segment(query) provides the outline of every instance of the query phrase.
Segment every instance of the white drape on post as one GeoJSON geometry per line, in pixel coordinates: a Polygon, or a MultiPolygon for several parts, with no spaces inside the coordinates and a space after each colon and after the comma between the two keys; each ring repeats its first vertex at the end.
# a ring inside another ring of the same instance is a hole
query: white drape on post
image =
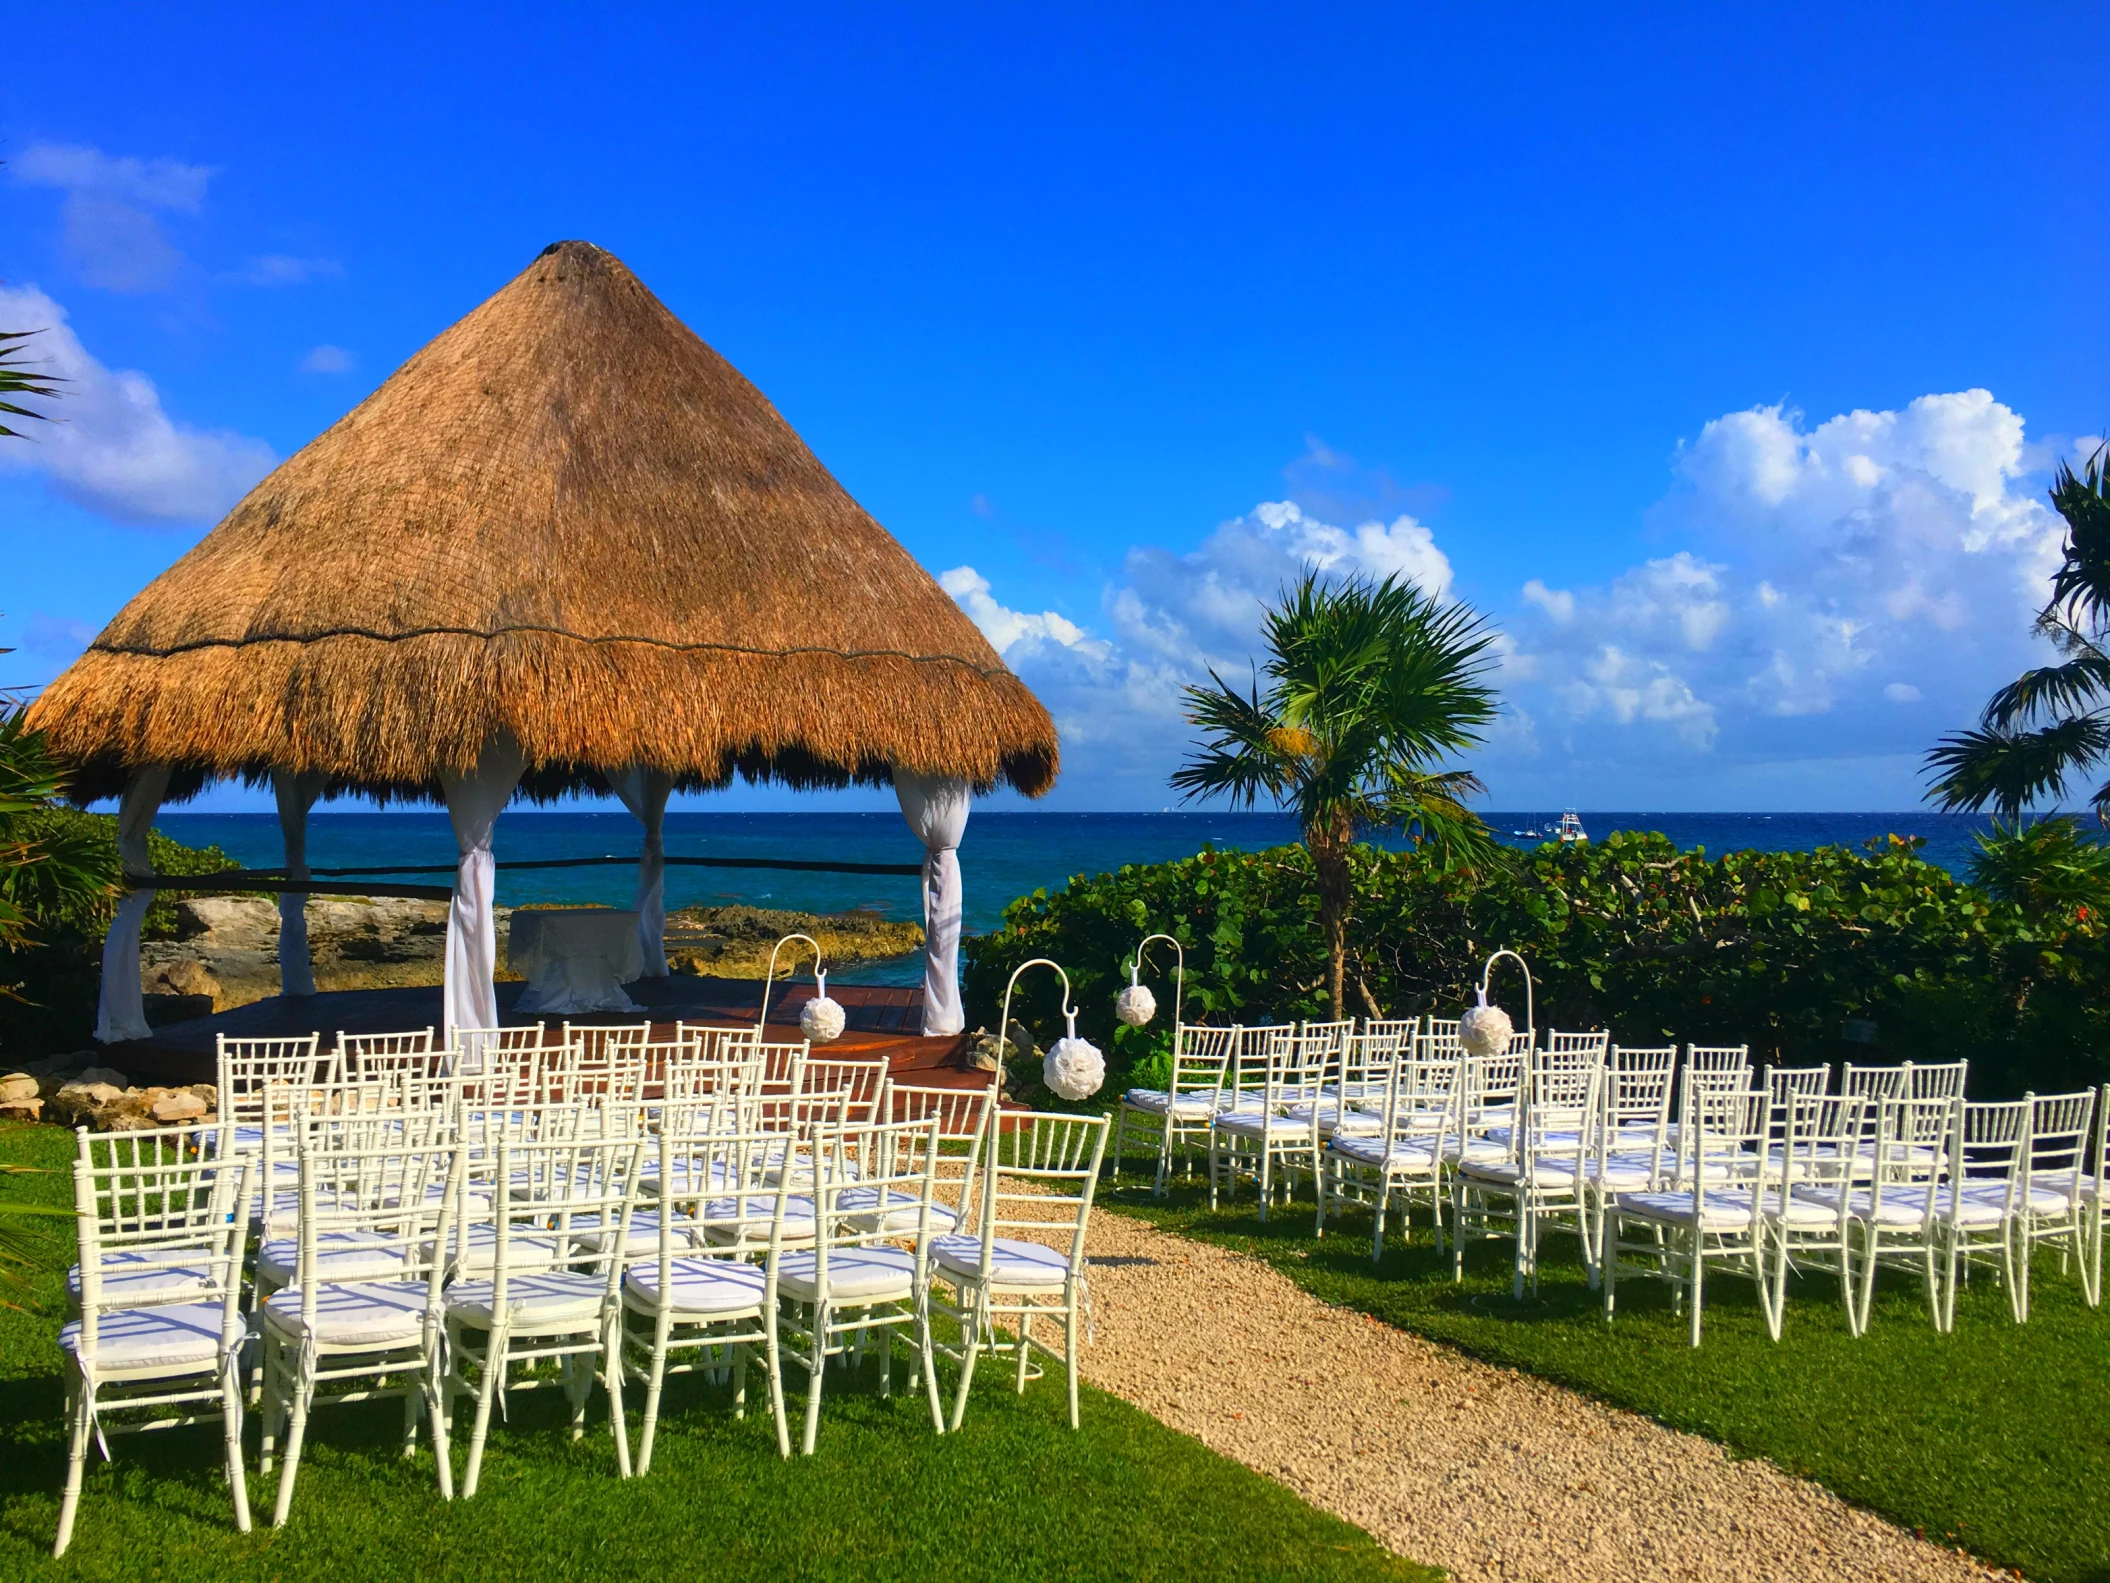
{"type": "Polygon", "coordinates": [[[494,982],[495,956],[493,832],[496,820],[513,795],[525,767],[522,751],[508,732],[486,743],[475,769],[467,775],[444,771],[439,778],[460,853],[449,916],[443,991],[444,1036],[451,1042],[456,1027],[494,1027],[498,1020],[494,982]]]}
{"type": "MultiPolygon", "coordinates": [[[[285,871],[290,879],[311,878],[305,847],[308,813],[324,788],[327,779],[318,772],[273,771],[273,787],[283,839],[285,871]]],[[[282,996],[310,996],[316,993],[305,913],[307,893],[281,892],[279,899],[280,926],[279,951],[282,996]]]]}
{"type": "Polygon", "coordinates": [[[958,954],[963,908],[963,891],[957,851],[969,814],[972,790],[965,781],[917,775],[897,770],[893,779],[905,821],[927,849],[923,869],[923,901],[926,938],[923,1035],[951,1035],[963,1032],[965,1023],[958,982],[958,954]]]}
{"type": "MultiPolygon", "coordinates": [[[[118,906],[104,944],[95,1040],[106,1043],[145,1038],[151,1033],[145,1018],[141,980],[140,926],[156,892],[149,887],[129,891],[118,906]]],[[[148,837],[167,787],[170,772],[167,766],[149,766],[136,772],[122,794],[118,819],[118,842],[121,870],[130,875],[148,875],[154,872],[148,837]]]]}
{"type": "Polygon", "coordinates": [[[610,779],[610,784],[627,809],[644,824],[644,834],[634,905],[639,917],[638,930],[644,977],[669,977],[664,948],[664,858],[663,819],[674,778],[667,772],[633,765],[610,779]]]}

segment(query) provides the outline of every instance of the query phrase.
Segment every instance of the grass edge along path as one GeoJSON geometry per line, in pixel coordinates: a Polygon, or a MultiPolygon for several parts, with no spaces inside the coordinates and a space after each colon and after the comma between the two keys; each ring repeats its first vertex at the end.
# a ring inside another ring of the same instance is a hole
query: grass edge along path
{"type": "MultiPolygon", "coordinates": [[[[961,1434],[935,1437],[921,1398],[905,1393],[906,1358],[897,1361],[895,1398],[881,1402],[869,1379],[829,1381],[817,1456],[780,1462],[766,1411],[733,1421],[727,1392],[693,1380],[671,1383],[650,1476],[618,1481],[602,1394],[584,1441],[567,1440],[560,1392],[515,1393],[508,1422],[494,1423],[481,1492],[473,1501],[440,1501],[428,1448],[411,1462],[399,1457],[400,1407],[393,1401],[327,1409],[314,1420],[288,1528],[235,1533],[214,1424],[113,1439],[114,1464],[91,1458],[74,1545],[60,1562],[49,1557],[65,1460],[59,1329],[72,1231],[61,1220],[31,1314],[0,1310],[0,1577],[136,1578],[545,1577],[620,1579],[695,1574],[800,1578],[1182,1579],[1195,1576],[1430,1583],[1442,1574],[1391,1554],[1366,1533],[1102,1390],[1084,1387],[1081,1433],[1068,1430],[1059,1367],[1015,1397],[1001,1368],[982,1368],[961,1434]]],[[[57,1128],[0,1124],[0,1163],[38,1166],[43,1174],[0,1177],[0,1201],[69,1203],[73,1135],[57,1128]]],[[[255,1475],[256,1415],[247,1431],[251,1501],[262,1524],[276,1483],[255,1475]]]]}
{"type": "Polygon", "coordinates": [[[1449,1256],[1436,1256],[1426,1210],[1416,1210],[1411,1245],[1399,1245],[1395,1211],[1383,1265],[1370,1264],[1368,1215],[1348,1215],[1317,1241],[1308,1197],[1258,1220],[1250,1188],[1212,1216],[1203,1188],[1177,1184],[1161,1204],[1133,1174],[1101,1186],[1098,1205],[1168,1231],[1260,1258],[1307,1293],[1497,1365],[1518,1369],[1808,1478],[1898,1525],[2044,1583],[2110,1583],[2110,1321],[2110,1309],[2089,1310],[2049,1255],[2036,1264],[2029,1324],[2013,1325],[2003,1292],[1979,1278],[1959,1298],[1954,1334],[1933,1332],[1915,1280],[1885,1275],[1867,1335],[1848,1336],[1830,1276],[1791,1282],[1786,1332],[1778,1345],[1767,1337],[1749,1278],[1709,1271],[1703,1345],[1694,1352],[1660,1282],[1621,1281],[1618,1318],[1607,1327],[1598,1294],[1588,1289],[1573,1236],[1549,1236],[1538,1298],[1511,1302],[1511,1243],[1494,1241],[1469,1247],[1463,1284],[1452,1284],[1449,1256]]]}

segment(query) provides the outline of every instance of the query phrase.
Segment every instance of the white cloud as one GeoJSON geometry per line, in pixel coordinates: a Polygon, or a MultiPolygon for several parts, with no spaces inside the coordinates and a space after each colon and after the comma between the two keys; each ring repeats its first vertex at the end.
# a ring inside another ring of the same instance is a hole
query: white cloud
{"type": "Polygon", "coordinates": [[[940,574],[940,585],[958,602],[1002,656],[1047,644],[1078,649],[1103,656],[1109,649],[1103,642],[1088,638],[1082,629],[1055,611],[1029,614],[1004,607],[994,599],[990,583],[972,567],[963,565],[940,574]]]}
{"type": "Polygon", "coordinates": [[[325,374],[347,373],[356,366],[356,355],[344,348],[326,343],[312,348],[301,360],[299,367],[302,372],[325,374]]]}
{"type": "Polygon", "coordinates": [[[62,242],[85,283],[122,293],[161,290],[172,282],[186,260],[168,237],[159,216],[168,213],[195,214],[200,208],[213,170],[168,159],[115,158],[89,146],[36,143],[11,161],[11,172],[19,181],[63,190],[62,242]]]}
{"type": "Polygon", "coordinates": [[[1919,688],[1908,683],[1894,682],[1886,685],[1883,691],[1886,699],[1896,704],[1909,704],[1919,702],[1922,696],[1919,688]]]}
{"type": "Polygon", "coordinates": [[[1523,584],[1522,595],[1527,602],[1538,606],[1556,623],[1565,624],[1573,620],[1576,607],[1575,595],[1570,591],[1549,589],[1542,580],[1534,578],[1523,584]]]}
{"type": "Polygon", "coordinates": [[[275,464],[275,455],[264,442],[229,431],[204,431],[176,422],[165,412],[154,384],[141,372],[109,369],[88,353],[67,324],[65,310],[39,290],[0,288],[0,324],[42,331],[26,344],[25,362],[37,358],[40,371],[62,380],[60,400],[41,404],[51,421],[27,425],[28,440],[0,445],[0,469],[39,471],[56,492],[90,509],[122,521],[150,524],[190,524],[214,521],[275,464]]]}
{"type": "Polygon", "coordinates": [[[301,285],[322,278],[340,278],[343,274],[343,266],[333,259],[321,257],[303,257],[281,254],[268,254],[257,258],[234,278],[249,284],[268,287],[301,285]]]}

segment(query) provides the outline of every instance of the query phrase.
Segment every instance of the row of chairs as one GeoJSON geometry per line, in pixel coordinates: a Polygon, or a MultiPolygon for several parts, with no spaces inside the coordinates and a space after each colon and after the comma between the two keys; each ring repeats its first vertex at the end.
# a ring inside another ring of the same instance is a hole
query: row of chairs
{"type": "Polygon", "coordinates": [[[841,1073],[799,1049],[777,1070],[755,1040],[688,1039],[658,1054],[565,1033],[533,1042],[419,1049],[221,1047],[222,1114],[212,1126],[81,1137],[75,1185],[82,1259],[70,1282],[78,1316],[65,1328],[72,1444],[57,1550],[72,1534],[88,1446],[109,1431],[221,1419],[238,1526],[249,1525],[242,1453],[242,1407],[253,1390],[263,1403],[263,1472],[281,1462],[274,1521],[286,1519],[311,1409],[325,1402],[402,1398],[406,1455],[428,1423],[443,1493],[452,1495],[451,1439],[458,1403],[475,1401],[462,1493],[474,1494],[491,1411],[509,1389],[554,1382],[567,1392],[577,1435],[597,1379],[610,1402],[620,1475],[634,1471],[622,1407],[626,1385],[645,1391],[636,1473],[648,1470],[665,1374],[699,1368],[732,1378],[739,1412],[751,1362],[764,1369],[781,1452],[790,1453],[782,1377],[787,1359],[808,1373],[804,1449],[813,1449],[827,1362],[877,1351],[890,1390],[892,1331],[910,1333],[914,1373],[943,1432],[934,1357],[960,1364],[949,1427],[960,1425],[977,1357],[1010,1328],[1021,1391],[1036,1353],[1068,1364],[1073,1428],[1078,1321],[1086,1295],[1082,1239],[1107,1135],[1104,1119],[1001,1112],[991,1089],[925,1089],[841,1073]],[[933,1313],[959,1324],[958,1344],[931,1334],[933,1313]],[[144,1422],[110,1423],[118,1408],[152,1410],[144,1422]],[[1032,1331],[1036,1320],[1064,1331],[1059,1348],[1032,1331]],[[553,1363],[555,1382],[518,1373],[553,1363]]]}

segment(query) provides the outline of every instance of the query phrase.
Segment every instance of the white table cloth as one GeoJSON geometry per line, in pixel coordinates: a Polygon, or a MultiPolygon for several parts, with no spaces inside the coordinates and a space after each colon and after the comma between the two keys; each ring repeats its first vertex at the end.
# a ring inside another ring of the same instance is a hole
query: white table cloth
{"type": "Polygon", "coordinates": [[[508,955],[509,965],[528,981],[514,1008],[516,1013],[631,1012],[641,1009],[624,993],[623,984],[644,975],[638,911],[596,908],[517,910],[512,917],[508,955]]]}

